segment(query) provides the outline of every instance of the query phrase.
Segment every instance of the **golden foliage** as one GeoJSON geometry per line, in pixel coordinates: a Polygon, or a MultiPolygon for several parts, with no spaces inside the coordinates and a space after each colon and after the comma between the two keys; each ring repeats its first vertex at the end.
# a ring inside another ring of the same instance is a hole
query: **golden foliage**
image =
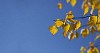
{"type": "Polygon", "coordinates": [[[85,28],[81,30],[81,34],[84,39],[89,33],[89,30],[86,28],[85,28]]]}
{"type": "Polygon", "coordinates": [[[57,5],[58,9],[62,9],[62,3],[58,3],[57,5]]]}
{"type": "Polygon", "coordinates": [[[55,35],[56,34],[58,30],[56,26],[54,25],[50,26],[48,27],[50,28],[48,28],[52,35],[55,35]]]}
{"type": "Polygon", "coordinates": [[[54,23],[54,25],[58,26],[56,27],[60,27],[64,24],[63,23],[60,19],[56,19],[54,23]]]}

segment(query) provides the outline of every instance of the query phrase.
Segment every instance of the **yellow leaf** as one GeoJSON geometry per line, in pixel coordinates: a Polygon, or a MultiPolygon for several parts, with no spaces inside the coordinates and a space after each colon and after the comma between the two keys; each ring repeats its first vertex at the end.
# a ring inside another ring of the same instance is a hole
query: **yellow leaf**
{"type": "Polygon", "coordinates": [[[72,11],[69,11],[66,16],[66,19],[71,19],[75,16],[72,14],[72,11]]]}
{"type": "Polygon", "coordinates": [[[63,37],[65,38],[67,36],[67,32],[63,32],[63,37]]]}
{"type": "Polygon", "coordinates": [[[74,39],[75,38],[75,34],[71,32],[70,31],[68,38],[70,40],[74,39]]]}
{"type": "Polygon", "coordinates": [[[74,7],[76,3],[76,0],[70,0],[71,5],[74,7]]]}
{"type": "Polygon", "coordinates": [[[76,32],[75,36],[77,39],[79,35],[78,32],[76,32]]]}
{"type": "Polygon", "coordinates": [[[66,0],[67,3],[71,2],[69,1],[71,0],[66,0]]]}
{"type": "Polygon", "coordinates": [[[77,20],[70,19],[66,20],[71,23],[76,23],[77,20]]]}
{"type": "Polygon", "coordinates": [[[89,46],[92,47],[94,46],[94,43],[93,42],[89,42],[89,46]]]}
{"type": "Polygon", "coordinates": [[[84,2],[88,2],[88,0],[84,0],[84,2]]]}
{"type": "Polygon", "coordinates": [[[100,20],[100,10],[98,10],[98,16],[100,20]]]}
{"type": "Polygon", "coordinates": [[[58,9],[62,9],[62,3],[58,3],[57,5],[58,9]]]}
{"type": "Polygon", "coordinates": [[[83,12],[84,10],[83,16],[88,13],[89,7],[90,6],[86,3],[83,3],[82,6],[83,12]]]}
{"type": "Polygon", "coordinates": [[[68,32],[68,31],[70,27],[70,25],[66,23],[65,25],[62,25],[62,30],[63,28],[64,32],[68,32]]]}
{"type": "Polygon", "coordinates": [[[97,35],[94,40],[100,39],[100,35],[97,35]]]}
{"type": "Polygon", "coordinates": [[[100,30],[100,23],[96,24],[96,27],[99,32],[100,30]]]}
{"type": "Polygon", "coordinates": [[[99,50],[95,47],[91,49],[90,47],[87,51],[87,53],[99,53],[99,50]]]}
{"type": "Polygon", "coordinates": [[[82,52],[86,51],[86,48],[84,46],[81,46],[80,51],[84,51],[82,52]]]}
{"type": "Polygon", "coordinates": [[[90,16],[88,20],[88,24],[89,26],[93,26],[96,25],[97,21],[97,16],[93,15],[91,16],[90,16]]]}
{"type": "Polygon", "coordinates": [[[92,8],[90,12],[90,14],[93,14],[94,8],[95,10],[95,5],[90,6],[92,7],[92,8]]]}
{"type": "Polygon", "coordinates": [[[62,26],[63,24],[63,23],[60,19],[56,19],[55,23],[53,24],[56,25],[58,27],[62,26]]]}
{"type": "Polygon", "coordinates": [[[80,53],[85,53],[82,51],[80,51],[80,53]]]}
{"type": "Polygon", "coordinates": [[[56,34],[58,30],[55,25],[51,25],[53,26],[49,26],[49,28],[48,28],[52,35],[55,35],[56,34]]]}
{"type": "Polygon", "coordinates": [[[81,24],[80,20],[79,22],[78,20],[75,25],[75,27],[76,25],[75,30],[78,30],[80,28],[81,24]]]}
{"type": "Polygon", "coordinates": [[[94,26],[90,26],[90,32],[93,33],[97,30],[96,29],[94,26]]]}
{"type": "Polygon", "coordinates": [[[81,32],[82,37],[84,38],[89,34],[89,30],[86,28],[84,29],[82,29],[81,32]]]}
{"type": "Polygon", "coordinates": [[[75,24],[71,23],[70,25],[69,32],[75,30],[75,26],[76,28],[75,24]]]}
{"type": "Polygon", "coordinates": [[[97,4],[96,2],[95,9],[100,10],[100,0],[97,4]]]}

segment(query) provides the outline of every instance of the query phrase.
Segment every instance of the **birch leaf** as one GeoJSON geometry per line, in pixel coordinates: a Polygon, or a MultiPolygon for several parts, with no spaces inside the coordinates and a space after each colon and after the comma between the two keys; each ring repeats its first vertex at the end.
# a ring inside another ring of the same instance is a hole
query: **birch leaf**
{"type": "Polygon", "coordinates": [[[51,25],[53,26],[49,26],[49,28],[48,28],[52,35],[55,35],[56,34],[58,30],[55,25],[51,25]]]}

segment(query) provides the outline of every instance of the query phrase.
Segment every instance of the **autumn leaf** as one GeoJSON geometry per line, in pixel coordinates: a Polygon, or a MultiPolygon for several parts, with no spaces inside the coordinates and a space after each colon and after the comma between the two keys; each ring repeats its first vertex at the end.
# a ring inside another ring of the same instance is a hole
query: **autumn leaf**
{"type": "Polygon", "coordinates": [[[61,11],[62,7],[62,3],[58,3],[57,5],[58,9],[60,9],[61,11]]]}
{"type": "Polygon", "coordinates": [[[91,49],[90,47],[87,51],[87,53],[99,53],[99,50],[95,47],[91,49]]]}
{"type": "Polygon", "coordinates": [[[75,30],[78,30],[80,28],[81,24],[80,20],[79,22],[78,20],[75,24],[75,30]]]}
{"type": "Polygon", "coordinates": [[[75,33],[75,38],[78,38],[79,36],[78,32],[75,33]]]}
{"type": "Polygon", "coordinates": [[[97,35],[94,40],[100,39],[100,35],[97,35]]]}
{"type": "Polygon", "coordinates": [[[48,27],[50,28],[48,28],[52,35],[55,35],[56,34],[58,30],[56,26],[54,25],[50,26],[48,27]]]}
{"type": "Polygon", "coordinates": [[[70,27],[70,25],[66,23],[67,24],[62,25],[62,28],[64,32],[68,32],[68,31],[70,27]]]}
{"type": "Polygon", "coordinates": [[[70,40],[73,40],[75,38],[75,34],[71,32],[70,32],[68,36],[69,41],[70,40]]]}
{"type": "Polygon", "coordinates": [[[63,37],[65,38],[67,36],[67,32],[63,32],[63,37]]]}
{"type": "Polygon", "coordinates": [[[90,26],[90,32],[93,34],[96,30],[97,29],[93,26],[90,26]]]}
{"type": "Polygon", "coordinates": [[[82,29],[81,32],[82,37],[84,38],[89,34],[89,30],[86,28],[84,29],[82,29]]]}
{"type": "Polygon", "coordinates": [[[70,2],[73,8],[75,6],[76,2],[76,0],[70,0],[70,2]]]}
{"type": "Polygon", "coordinates": [[[69,1],[71,0],[66,0],[67,3],[71,2],[69,1]]]}
{"type": "Polygon", "coordinates": [[[83,16],[88,13],[89,9],[89,5],[87,3],[83,3],[82,6],[83,12],[84,10],[83,16]]]}
{"type": "Polygon", "coordinates": [[[54,23],[54,25],[58,26],[56,27],[60,27],[64,24],[63,23],[60,19],[56,19],[54,23]]]}
{"type": "Polygon", "coordinates": [[[96,24],[96,27],[99,32],[100,30],[100,23],[96,24]]]}
{"type": "Polygon", "coordinates": [[[86,52],[86,48],[83,46],[81,46],[80,51],[83,53],[84,53],[85,50],[86,52]]]}
{"type": "Polygon", "coordinates": [[[71,19],[75,16],[72,14],[72,11],[69,11],[66,15],[66,19],[71,19]]]}

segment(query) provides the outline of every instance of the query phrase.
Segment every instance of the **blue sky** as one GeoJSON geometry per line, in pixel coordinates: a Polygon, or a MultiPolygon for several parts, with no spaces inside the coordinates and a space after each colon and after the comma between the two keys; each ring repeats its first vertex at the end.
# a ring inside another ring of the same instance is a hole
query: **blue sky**
{"type": "MultiPolygon", "coordinates": [[[[68,40],[68,38],[63,38],[62,34],[62,30],[60,28],[57,34],[53,37],[48,30],[48,26],[52,25],[53,24],[53,20],[55,20],[57,18],[63,19],[65,17],[65,13],[69,11],[70,10],[72,10],[74,15],[75,15],[75,17],[81,16],[83,12],[82,11],[81,6],[82,0],[79,0],[75,7],[72,8],[71,5],[66,3],[65,0],[0,0],[0,53],[79,53],[80,48],[83,44],[83,46],[88,46],[88,42],[93,41],[94,36],[95,38],[96,33],[92,35],[93,34],[91,34],[84,39],[82,39],[81,34],[78,39],[75,39],[71,41],[68,40]],[[62,10],[58,10],[57,7],[57,3],[59,2],[63,3],[63,8],[62,10]]],[[[84,22],[88,20],[86,19],[85,18],[83,22],[83,20],[80,21],[84,24],[86,23],[84,22]]],[[[98,42],[99,42],[99,40],[95,41],[98,42]]]]}

